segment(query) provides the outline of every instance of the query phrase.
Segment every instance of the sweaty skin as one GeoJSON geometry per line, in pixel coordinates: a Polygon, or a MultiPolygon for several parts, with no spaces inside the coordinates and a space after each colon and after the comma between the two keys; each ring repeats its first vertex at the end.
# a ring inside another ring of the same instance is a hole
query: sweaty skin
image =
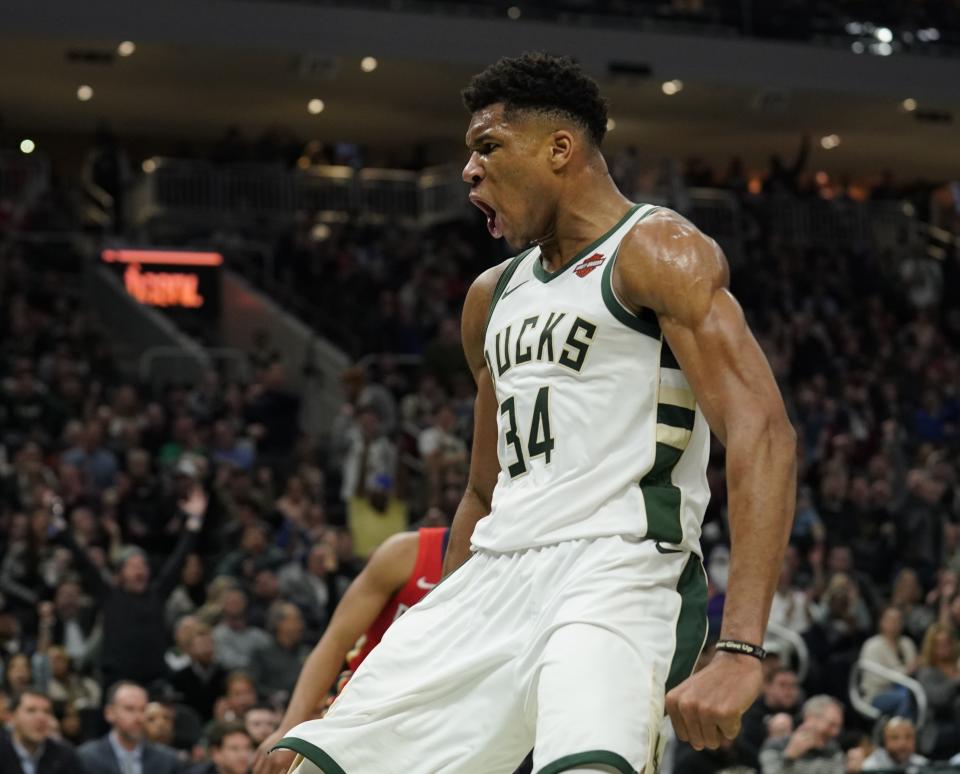
{"type": "Polygon", "coordinates": [[[373,553],[364,569],[350,585],[337,607],[325,632],[304,663],[286,711],[277,730],[261,743],[256,752],[253,767],[254,774],[285,774],[297,755],[289,750],[270,751],[291,728],[315,716],[319,704],[329,692],[339,674],[346,655],[362,635],[366,632],[393,595],[405,585],[415,566],[419,544],[418,532],[404,532],[391,537],[373,553]]]}
{"type": "MultiPolygon", "coordinates": [[[[731,567],[721,637],[761,644],[795,508],[796,438],[768,364],[727,286],[730,272],[719,246],[678,214],[665,209],[637,224],[623,240],[613,274],[613,287],[622,304],[635,313],[645,307],[653,310],[714,434],[725,445],[731,532],[731,567]]],[[[603,157],[578,125],[561,117],[510,111],[499,103],[474,113],[465,139],[471,155],[462,175],[471,186],[470,199],[486,214],[493,236],[502,235],[515,250],[538,243],[544,268],[554,272],[621,219],[632,206],[610,179],[603,157]]],[[[463,349],[477,384],[473,452],[467,490],[454,518],[444,572],[452,572],[470,556],[470,537],[477,521],[487,515],[500,466],[497,459],[497,402],[483,354],[484,327],[494,289],[505,263],[481,273],[468,292],[462,316],[463,349]]],[[[759,693],[762,683],[761,662],[749,656],[719,652],[710,665],[669,692],[665,705],[679,736],[698,748],[719,746],[721,737],[734,738],[739,731],[741,715],[759,693]]]]}

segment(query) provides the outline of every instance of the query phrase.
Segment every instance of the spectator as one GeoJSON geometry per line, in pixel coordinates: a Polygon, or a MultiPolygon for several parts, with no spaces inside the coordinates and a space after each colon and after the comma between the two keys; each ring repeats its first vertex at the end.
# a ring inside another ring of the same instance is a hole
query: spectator
{"type": "Polygon", "coordinates": [[[803,722],[788,738],[770,739],[764,744],[760,754],[762,774],[845,774],[844,754],[836,740],[843,728],[843,709],[841,704],[831,697],[819,694],[807,700],[803,707],[803,722]]]}
{"type": "Polygon", "coordinates": [[[82,675],[72,669],[69,657],[65,649],[59,646],[51,646],[43,653],[39,653],[34,656],[34,670],[37,676],[36,683],[44,687],[49,697],[56,705],[72,707],[77,710],[98,709],[101,704],[102,691],[99,685],[91,678],[82,675]]]}
{"type": "Polygon", "coordinates": [[[206,589],[203,562],[199,554],[192,553],[187,556],[182,570],[179,584],[172,593],[165,607],[165,614],[168,625],[172,627],[176,621],[189,614],[195,613],[206,602],[206,589]]]}
{"type": "Polygon", "coordinates": [[[270,528],[266,523],[258,521],[245,527],[242,534],[239,548],[229,553],[221,562],[217,571],[217,575],[227,575],[249,583],[259,571],[264,569],[275,570],[281,566],[285,558],[282,551],[269,543],[270,528]]]}
{"type": "Polygon", "coordinates": [[[146,740],[144,728],[147,694],[141,686],[131,681],[120,681],[109,688],[106,699],[105,717],[112,730],[105,736],[88,742],[79,748],[78,754],[84,768],[89,772],[140,772],[144,774],[178,774],[180,767],[175,753],[146,740]]]}
{"type": "MultiPolygon", "coordinates": [[[[903,635],[902,614],[898,608],[888,607],[881,616],[878,634],[866,641],[861,649],[860,658],[908,676],[913,674],[917,667],[917,650],[911,639],[903,635]]],[[[915,712],[910,692],[905,686],[892,683],[870,672],[865,672],[860,683],[865,699],[886,715],[897,715],[911,718],[915,712]]]]}
{"type": "Polygon", "coordinates": [[[729,740],[721,735],[719,748],[713,749],[706,748],[698,750],[684,744],[679,747],[676,754],[673,771],[684,774],[717,774],[721,772],[742,771],[746,770],[744,764],[749,761],[750,756],[739,749],[738,740],[729,740]]]}
{"type": "Polygon", "coordinates": [[[5,665],[4,676],[4,689],[9,696],[15,697],[32,685],[33,681],[33,674],[30,657],[26,653],[20,652],[11,656],[5,665]]]}
{"type": "Polygon", "coordinates": [[[386,476],[378,475],[369,477],[365,484],[349,502],[348,513],[348,523],[353,542],[353,550],[356,555],[365,559],[385,540],[392,535],[408,528],[408,509],[406,503],[393,495],[393,480],[386,476]]]}
{"type": "Polygon", "coordinates": [[[247,774],[253,759],[254,746],[252,739],[242,723],[235,721],[231,722],[217,722],[210,733],[209,742],[212,762],[201,764],[191,770],[191,774],[247,774]]]}
{"type": "Polygon", "coordinates": [[[126,539],[132,539],[135,535],[138,540],[150,536],[157,525],[163,524],[161,483],[152,470],[152,461],[150,453],[145,449],[137,448],[129,451],[126,458],[126,470],[120,474],[116,488],[118,499],[118,514],[126,539]]]}
{"type": "Polygon", "coordinates": [[[872,771],[901,772],[905,771],[916,772],[918,767],[927,765],[929,761],[924,757],[916,753],[916,735],[913,723],[910,719],[896,716],[885,722],[883,729],[883,747],[876,750],[864,761],[862,771],[867,772],[872,771]]]}
{"type": "MultiPolygon", "coordinates": [[[[922,590],[916,572],[910,568],[905,568],[898,572],[893,584],[891,600],[891,605],[900,610],[904,624],[904,630],[918,642],[922,638],[936,617],[933,611],[922,603],[922,590]]],[[[945,597],[944,602],[950,603],[945,597]]]]}
{"type": "Polygon", "coordinates": [[[299,435],[300,401],[298,396],[288,391],[285,386],[286,378],[282,362],[276,359],[265,370],[261,381],[252,387],[247,412],[247,419],[250,424],[249,431],[256,440],[258,457],[267,461],[277,460],[283,457],[294,445],[299,435]]]}
{"type": "Polygon", "coordinates": [[[247,608],[248,602],[246,593],[241,588],[233,588],[224,592],[222,599],[222,618],[213,631],[217,662],[226,670],[240,670],[249,668],[253,652],[269,643],[270,638],[262,629],[249,625],[247,618],[247,608]]]}
{"type": "Polygon", "coordinates": [[[153,744],[171,747],[174,741],[175,711],[173,707],[160,701],[151,701],[146,707],[144,715],[144,735],[147,742],[153,744]]]}
{"type": "Polygon", "coordinates": [[[283,520],[291,523],[302,529],[306,526],[307,514],[312,504],[312,500],[307,493],[304,481],[299,475],[293,475],[288,478],[285,493],[275,502],[275,509],[281,516],[283,520]]]}
{"type": "Polygon", "coordinates": [[[244,439],[237,439],[234,427],[228,421],[220,420],[213,425],[213,439],[211,451],[211,456],[214,463],[219,465],[226,463],[240,470],[251,470],[256,462],[255,451],[251,444],[244,439]]]}
{"type": "Polygon", "coordinates": [[[64,581],[57,587],[54,598],[52,616],[48,614],[50,608],[40,603],[40,623],[49,625],[50,642],[64,647],[69,657],[78,665],[87,666],[93,658],[93,649],[96,643],[96,626],[98,619],[98,611],[83,594],[80,584],[69,579],[64,581]]]}
{"type": "Polygon", "coordinates": [[[188,646],[202,621],[196,616],[188,615],[181,618],[174,626],[174,642],[164,655],[164,661],[168,671],[172,673],[179,671],[189,665],[190,659],[188,652],[188,646]]]}
{"type": "Polygon", "coordinates": [[[281,718],[279,713],[271,706],[267,704],[257,704],[248,709],[244,715],[244,724],[253,741],[255,749],[257,747],[279,728],[281,718]]]}
{"type": "Polygon", "coordinates": [[[215,703],[225,690],[226,672],[215,660],[214,642],[210,628],[206,624],[198,623],[187,646],[190,663],[185,667],[171,675],[170,682],[174,689],[182,695],[184,703],[195,711],[200,718],[212,718],[215,703]]]}
{"type": "Polygon", "coordinates": [[[62,459],[64,463],[79,469],[95,494],[99,494],[115,484],[119,468],[117,460],[112,451],[105,447],[103,442],[104,432],[100,420],[90,420],[85,425],[78,444],[64,452],[62,459]]]}
{"type": "Polygon", "coordinates": [[[91,587],[96,590],[103,612],[103,638],[111,647],[102,649],[100,663],[104,686],[135,675],[147,684],[165,674],[164,654],[166,639],[163,614],[167,598],[174,588],[186,557],[195,544],[207,508],[207,496],[198,486],[181,506],[187,515],[186,527],[173,553],[152,583],[150,569],[142,550],[130,548],[120,560],[118,581],[109,583],[103,579],[100,570],[80,548],[74,544],[74,554],[91,587]]]}
{"type": "Polygon", "coordinates": [[[278,577],[274,572],[268,569],[262,569],[257,572],[254,578],[248,610],[248,618],[251,624],[262,629],[266,627],[269,611],[280,598],[280,589],[278,577]]]}
{"type": "Polygon", "coordinates": [[[774,716],[785,712],[789,716],[796,715],[800,707],[800,691],[796,672],[786,667],[780,667],[765,675],[763,693],[752,706],[744,713],[739,741],[744,748],[751,753],[750,763],[759,768],[759,750],[768,736],[770,719],[774,716]]]}
{"type": "Polygon", "coordinates": [[[273,640],[267,645],[255,651],[251,665],[251,671],[260,696],[270,699],[281,697],[285,700],[290,695],[308,651],[303,642],[304,627],[302,617],[297,607],[289,603],[278,602],[271,608],[268,621],[268,628],[273,640]]]}
{"type": "Polygon", "coordinates": [[[373,405],[358,406],[356,428],[352,429],[348,438],[344,439],[347,449],[343,462],[341,496],[344,501],[349,501],[360,493],[369,477],[383,476],[392,479],[396,475],[398,459],[397,447],[382,433],[380,417],[373,405]]]}
{"type": "Polygon", "coordinates": [[[308,639],[318,639],[329,620],[343,590],[338,584],[338,565],[335,542],[335,534],[329,530],[325,535],[323,541],[315,544],[307,555],[305,563],[292,562],[282,568],[278,575],[281,591],[285,599],[296,605],[302,612],[309,634],[308,639]]]}
{"type": "Polygon", "coordinates": [[[226,679],[226,687],[224,696],[218,700],[214,713],[217,720],[224,720],[229,721],[242,720],[248,710],[257,704],[258,698],[254,681],[248,673],[237,670],[229,674],[226,679]]]}
{"type": "Polygon", "coordinates": [[[960,746],[960,668],[958,664],[958,647],[953,628],[947,624],[935,623],[930,626],[923,640],[917,675],[917,679],[924,690],[928,703],[928,710],[932,716],[925,727],[925,732],[933,738],[924,737],[928,744],[923,747],[926,752],[934,751],[945,756],[960,746]]]}
{"type": "Polygon", "coordinates": [[[76,774],[82,771],[78,756],[71,747],[57,740],[53,733],[55,721],[51,699],[40,690],[27,688],[15,698],[12,708],[12,719],[9,734],[0,729],[0,770],[6,774],[76,774]]]}
{"type": "Polygon", "coordinates": [[[797,586],[794,579],[797,565],[796,548],[788,547],[773,600],[770,617],[770,622],[789,629],[798,634],[803,634],[809,629],[812,620],[811,611],[811,602],[808,593],[797,586]]]}

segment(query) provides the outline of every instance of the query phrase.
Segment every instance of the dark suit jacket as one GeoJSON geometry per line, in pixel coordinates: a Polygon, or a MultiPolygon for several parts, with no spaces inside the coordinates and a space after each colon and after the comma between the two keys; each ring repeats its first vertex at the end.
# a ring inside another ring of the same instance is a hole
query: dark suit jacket
{"type": "MultiPolygon", "coordinates": [[[[75,751],[67,745],[48,739],[43,754],[39,760],[37,769],[39,774],[71,774],[84,773],[75,751]]],[[[8,734],[0,731],[0,771],[4,774],[23,774],[19,758],[8,734]]]]}
{"type": "MultiPolygon", "coordinates": [[[[85,770],[86,774],[123,774],[108,737],[104,736],[98,739],[87,742],[79,748],[78,753],[85,770]]],[[[142,760],[143,774],[179,774],[182,770],[180,762],[173,752],[149,743],[145,743],[142,760]]]]}

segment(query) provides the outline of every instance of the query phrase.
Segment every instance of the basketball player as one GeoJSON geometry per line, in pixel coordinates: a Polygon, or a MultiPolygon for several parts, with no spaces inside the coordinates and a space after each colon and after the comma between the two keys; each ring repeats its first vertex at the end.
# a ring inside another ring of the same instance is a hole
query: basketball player
{"type": "Polygon", "coordinates": [[[296,756],[292,753],[279,750],[267,758],[269,752],[290,728],[315,716],[318,708],[333,686],[346,660],[349,670],[356,670],[381,638],[386,629],[407,610],[422,599],[440,580],[443,556],[449,533],[448,528],[423,528],[416,532],[399,533],[386,540],[371,556],[366,566],[346,591],[322,637],[305,662],[286,711],[277,730],[259,745],[253,769],[255,774],[281,774],[287,771],[296,756]]]}
{"type": "Polygon", "coordinates": [[[469,486],[455,517],[445,567],[453,573],[391,629],[352,679],[325,719],[296,726],[279,744],[302,755],[295,774],[494,774],[511,772],[532,746],[535,772],[656,772],[659,754],[658,732],[666,708],[680,737],[700,749],[737,736],[741,718],[762,687],[761,644],[795,504],[795,436],[770,369],[727,286],[728,266],[717,244],[671,210],[631,203],[616,189],[599,148],[608,117],[597,87],[571,60],[531,54],[498,62],[475,78],[463,96],[472,117],[465,137],[470,155],[463,174],[492,234],[523,252],[478,277],[468,292],[463,312],[463,345],[478,386],[469,486]],[[706,471],[711,429],[726,447],[732,556],[719,651],[709,666],[690,677],[706,633],[706,588],[698,537],[708,497],[706,471]]]}

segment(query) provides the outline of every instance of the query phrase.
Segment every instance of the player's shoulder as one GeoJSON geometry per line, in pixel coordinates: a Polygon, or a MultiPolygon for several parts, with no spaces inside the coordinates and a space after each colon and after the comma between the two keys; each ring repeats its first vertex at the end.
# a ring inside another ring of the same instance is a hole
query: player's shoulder
{"type": "Polygon", "coordinates": [[[373,553],[367,563],[366,572],[381,585],[392,588],[398,588],[404,584],[414,569],[419,549],[419,533],[415,531],[396,533],[385,540],[373,553]]]}
{"type": "Polygon", "coordinates": [[[528,249],[485,270],[474,280],[467,292],[462,312],[462,332],[465,349],[472,370],[482,366],[482,343],[490,313],[505,284],[521,260],[530,250],[528,249]]]}
{"type": "Polygon", "coordinates": [[[716,242],[680,213],[665,207],[660,207],[634,225],[625,235],[618,252],[616,268],[620,285],[624,288],[626,295],[641,306],[648,306],[659,312],[692,299],[702,292],[712,293],[714,289],[728,285],[729,271],[723,251],[716,242]]]}
{"type": "Polygon", "coordinates": [[[507,259],[485,270],[475,278],[468,291],[467,303],[469,303],[472,295],[478,304],[485,301],[489,304],[496,294],[497,290],[516,261],[528,252],[529,250],[507,259]]]}

